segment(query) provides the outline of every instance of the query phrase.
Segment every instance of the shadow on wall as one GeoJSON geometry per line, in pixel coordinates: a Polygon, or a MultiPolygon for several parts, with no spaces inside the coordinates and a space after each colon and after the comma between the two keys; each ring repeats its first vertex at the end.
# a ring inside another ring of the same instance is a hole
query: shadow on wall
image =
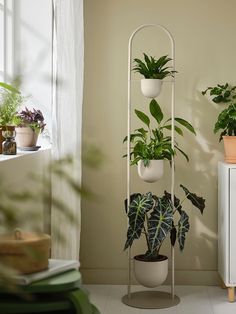
{"type": "MultiPolygon", "coordinates": [[[[223,160],[223,156],[221,151],[222,144],[218,144],[218,136],[213,133],[214,125],[220,110],[217,110],[216,106],[212,105],[206,97],[202,96],[201,91],[196,91],[192,98],[186,101],[192,106],[189,106],[190,116],[193,117],[192,122],[198,135],[194,138],[188,138],[188,134],[185,135],[185,142],[188,143],[188,147],[193,147],[190,162],[188,166],[188,175],[186,172],[186,166],[183,164],[178,165],[177,174],[177,182],[185,182],[190,175],[189,170],[192,177],[191,188],[201,195],[206,199],[206,209],[203,216],[195,215],[191,215],[191,231],[192,237],[197,237],[195,241],[191,241],[190,265],[197,269],[209,269],[209,264],[212,270],[217,268],[217,164],[219,160],[223,160]]],[[[191,90],[195,91],[198,89],[196,87],[191,90]]]]}

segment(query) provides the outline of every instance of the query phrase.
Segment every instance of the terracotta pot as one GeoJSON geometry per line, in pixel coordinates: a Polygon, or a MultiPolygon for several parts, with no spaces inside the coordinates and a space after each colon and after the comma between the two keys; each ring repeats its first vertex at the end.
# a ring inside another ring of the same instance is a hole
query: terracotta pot
{"type": "Polygon", "coordinates": [[[165,255],[160,255],[160,260],[154,261],[146,261],[142,260],[143,255],[139,255],[134,257],[134,271],[135,277],[140,284],[146,287],[152,288],[160,285],[166,280],[168,273],[168,259],[165,255]]]}
{"type": "Polygon", "coordinates": [[[224,147],[225,153],[225,162],[228,163],[236,163],[236,136],[223,136],[224,147]]]}
{"type": "Polygon", "coordinates": [[[160,179],[163,175],[164,171],[164,161],[162,160],[150,160],[149,165],[145,167],[144,164],[144,163],[141,159],[138,163],[138,173],[141,179],[146,182],[151,183],[155,182],[160,179]]]}
{"type": "Polygon", "coordinates": [[[18,272],[23,274],[32,273],[44,270],[48,268],[48,262],[50,251],[50,236],[45,234],[40,234],[28,232],[23,232],[17,229],[13,234],[0,235],[0,257],[1,263],[16,270],[18,272]]]}
{"type": "Polygon", "coordinates": [[[36,146],[38,137],[38,133],[33,130],[32,128],[28,127],[17,127],[16,130],[16,142],[18,147],[31,147],[36,146]]]}
{"type": "Polygon", "coordinates": [[[148,98],[154,98],[158,96],[160,94],[163,81],[158,79],[141,79],[141,90],[144,96],[148,98]]]}

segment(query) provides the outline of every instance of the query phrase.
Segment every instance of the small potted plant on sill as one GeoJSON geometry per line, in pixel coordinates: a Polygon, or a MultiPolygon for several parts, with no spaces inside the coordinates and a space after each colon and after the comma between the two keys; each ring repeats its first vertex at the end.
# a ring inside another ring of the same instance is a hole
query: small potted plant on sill
{"type": "Polygon", "coordinates": [[[125,201],[125,208],[128,219],[127,239],[124,248],[125,250],[133,245],[134,240],[139,239],[143,234],[146,241],[147,249],[146,253],[134,257],[134,273],[136,278],[139,283],[146,287],[155,287],[162,284],[166,279],[168,272],[168,260],[167,256],[161,255],[160,250],[163,243],[167,236],[170,236],[171,245],[175,246],[176,240],[178,240],[179,248],[182,252],[185,245],[186,234],[189,230],[190,226],[189,221],[189,216],[183,208],[183,202],[187,199],[203,214],[205,206],[205,199],[191,192],[184,186],[180,185],[184,192],[185,196],[182,201],[174,195],[174,207],[171,200],[171,194],[165,191],[163,196],[160,197],[155,195],[150,192],[146,194],[135,193],[130,196],[130,205],[127,209],[127,198],[125,201]],[[177,217],[179,222],[175,223],[177,217]]]}
{"type": "MultiPolygon", "coordinates": [[[[138,165],[138,173],[142,180],[151,183],[157,181],[162,177],[164,169],[163,161],[166,160],[171,161],[172,157],[176,152],[177,149],[182,154],[183,154],[187,161],[189,161],[187,154],[179,148],[178,144],[175,140],[174,146],[175,150],[172,149],[171,141],[171,137],[163,132],[171,130],[171,118],[164,121],[164,115],[159,105],[155,99],[152,99],[149,105],[149,109],[152,116],[157,124],[153,130],[150,125],[150,118],[144,113],[135,109],[135,113],[140,120],[148,127],[148,130],[141,128],[135,130],[130,136],[130,141],[132,144],[130,156],[131,161],[131,165],[138,165]]],[[[184,119],[176,117],[175,122],[184,127],[194,134],[196,134],[192,125],[184,119]]],[[[175,125],[175,132],[178,134],[183,136],[183,131],[179,126],[175,125]]],[[[128,138],[126,136],[122,142],[126,142],[128,138]]],[[[127,155],[123,156],[127,158],[127,155]]]]}
{"type": "Polygon", "coordinates": [[[2,153],[2,144],[5,136],[6,141],[8,141],[5,146],[10,149],[4,150],[3,154],[16,154],[16,145],[14,140],[15,134],[15,128],[17,120],[17,111],[23,102],[24,98],[18,89],[19,83],[17,79],[11,85],[0,81],[0,153],[2,153]]]}
{"type": "Polygon", "coordinates": [[[135,58],[134,60],[135,64],[133,71],[137,72],[144,76],[144,79],[141,80],[141,90],[144,96],[150,98],[154,98],[158,96],[161,92],[162,80],[167,77],[174,77],[174,73],[178,72],[170,69],[169,71],[170,67],[166,66],[168,62],[173,60],[166,55],[165,55],[156,60],[153,56],[148,57],[144,52],[144,59],[143,61],[139,59],[135,58]]]}
{"type": "Polygon", "coordinates": [[[218,116],[217,120],[214,127],[214,133],[221,131],[219,141],[223,140],[224,144],[225,156],[225,163],[236,163],[236,86],[231,86],[227,83],[222,85],[218,84],[214,87],[209,87],[201,93],[204,95],[209,92],[210,96],[211,96],[214,103],[219,104],[227,105],[218,116]]]}
{"type": "Polygon", "coordinates": [[[38,146],[36,146],[37,142],[38,136],[43,131],[46,124],[44,122],[44,117],[41,111],[34,108],[30,111],[26,106],[25,109],[18,113],[17,118],[18,118],[16,130],[16,139],[18,147],[22,149],[26,149],[28,148],[32,150],[34,150],[38,149],[38,146]]]}

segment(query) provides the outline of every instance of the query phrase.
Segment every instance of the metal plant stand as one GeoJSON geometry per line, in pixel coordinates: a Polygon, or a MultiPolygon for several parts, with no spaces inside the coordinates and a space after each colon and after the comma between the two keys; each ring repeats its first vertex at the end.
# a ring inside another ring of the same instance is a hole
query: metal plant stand
{"type": "MultiPolygon", "coordinates": [[[[151,309],[155,309],[166,308],[171,307],[177,305],[180,301],[179,297],[175,295],[175,261],[174,248],[175,247],[171,246],[171,268],[172,272],[171,281],[171,292],[151,291],[147,291],[131,292],[131,265],[132,259],[131,254],[131,250],[129,247],[128,254],[128,277],[127,294],[122,298],[122,302],[127,305],[138,308],[151,309]]],[[[131,35],[129,39],[128,50],[128,110],[127,119],[128,117],[127,126],[127,132],[127,203],[129,209],[130,201],[130,159],[128,156],[130,156],[130,144],[131,122],[131,79],[132,47],[132,42],[135,35],[140,31],[145,28],[154,27],[159,28],[165,32],[170,40],[171,44],[171,50],[172,66],[175,71],[175,45],[174,40],[170,32],[163,26],[159,24],[145,24],[137,28],[131,35]]],[[[173,78],[170,83],[171,83],[171,127],[172,149],[174,149],[174,127],[175,105],[175,79],[173,78]]],[[[172,157],[171,178],[171,197],[173,205],[174,203],[174,195],[175,173],[174,171],[175,167],[174,161],[174,157],[172,157]]]]}

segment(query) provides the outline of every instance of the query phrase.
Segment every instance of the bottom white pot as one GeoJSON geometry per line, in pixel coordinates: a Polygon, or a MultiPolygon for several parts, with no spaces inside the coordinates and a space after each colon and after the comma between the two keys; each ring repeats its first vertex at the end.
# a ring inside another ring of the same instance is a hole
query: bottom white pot
{"type": "Polygon", "coordinates": [[[161,260],[153,261],[146,261],[142,260],[143,255],[138,255],[134,257],[134,272],[136,280],[142,285],[146,287],[152,288],[156,287],[160,285],[166,280],[168,273],[168,259],[167,257],[163,255],[159,255],[160,259],[161,260]]]}
{"type": "Polygon", "coordinates": [[[149,164],[145,168],[144,163],[141,159],[139,162],[138,160],[138,173],[141,179],[145,181],[150,183],[154,182],[158,180],[163,176],[164,172],[164,161],[162,160],[150,160],[149,164]]]}

